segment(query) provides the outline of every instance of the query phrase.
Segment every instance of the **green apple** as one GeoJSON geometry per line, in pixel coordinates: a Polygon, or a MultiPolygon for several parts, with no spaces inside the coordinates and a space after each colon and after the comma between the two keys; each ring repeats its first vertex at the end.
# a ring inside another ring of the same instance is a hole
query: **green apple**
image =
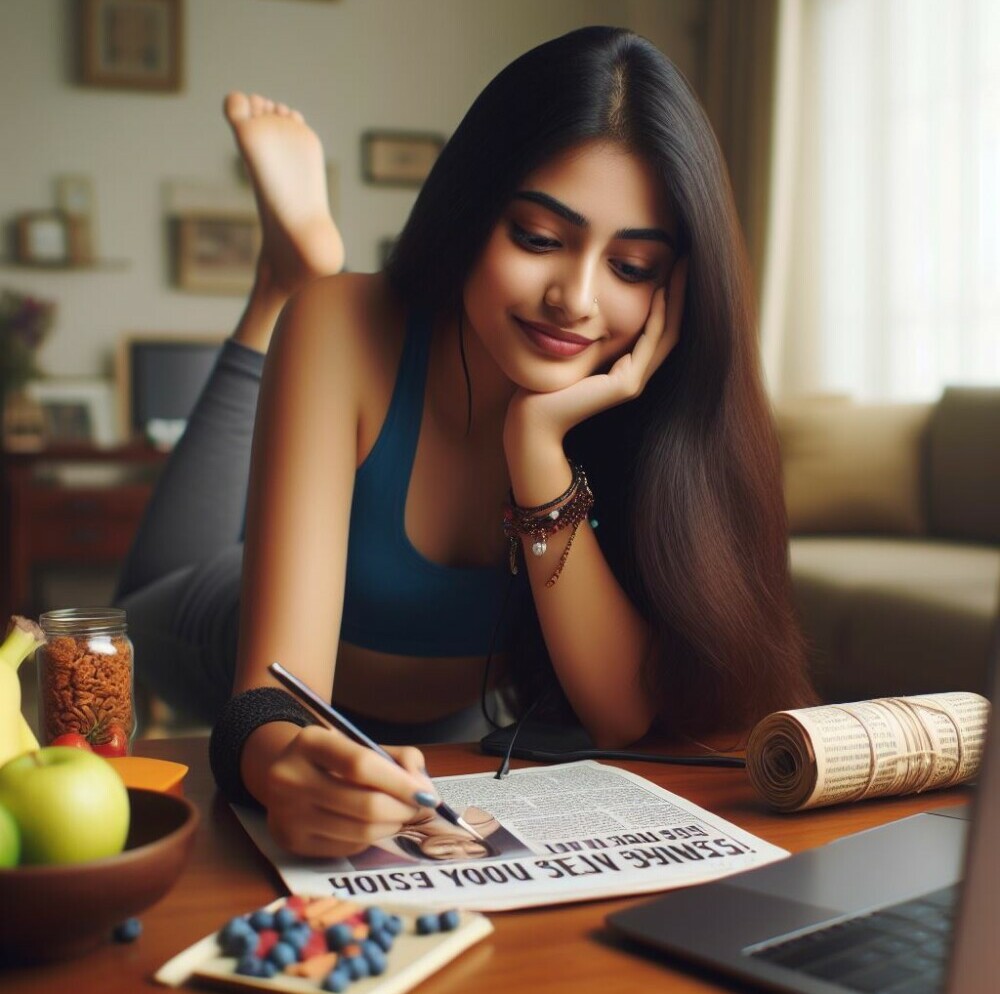
{"type": "Polygon", "coordinates": [[[20,829],[21,843],[21,864],[60,864],[81,862],[115,855],[124,849],[130,818],[130,806],[127,790],[119,774],[105,759],[91,752],[64,746],[50,746],[12,758],[0,770],[0,803],[12,814],[20,829]]]}
{"type": "Polygon", "coordinates": [[[20,840],[20,830],[12,814],[0,804],[0,868],[7,868],[17,866],[19,861],[21,845],[20,840]]]}

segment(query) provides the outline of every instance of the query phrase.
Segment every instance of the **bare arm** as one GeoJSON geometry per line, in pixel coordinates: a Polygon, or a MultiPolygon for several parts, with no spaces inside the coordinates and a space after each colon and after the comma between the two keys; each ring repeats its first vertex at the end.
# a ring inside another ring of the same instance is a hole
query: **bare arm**
{"type": "Polygon", "coordinates": [[[330,695],[339,632],[351,497],[355,472],[358,401],[352,375],[352,336],[345,333],[331,334],[331,328],[349,322],[348,308],[333,279],[310,285],[285,308],[270,345],[261,388],[250,469],[238,656],[234,691],[272,684],[266,668],[274,659],[286,663],[321,694],[330,695]]]}
{"type": "MultiPolygon", "coordinates": [[[[357,277],[336,277],[311,284],[285,307],[270,346],[261,387],[251,463],[241,601],[241,624],[234,692],[275,684],[266,671],[271,661],[280,660],[327,700],[331,698],[342,611],[350,510],[356,464],[363,320],[355,303],[357,277]]],[[[407,773],[334,731],[275,722],[260,727],[246,740],[240,767],[246,788],[267,807],[270,828],[278,842],[301,854],[340,855],[363,848],[373,839],[389,833],[413,813],[415,792],[429,789],[425,779],[407,773]]],[[[424,764],[417,749],[398,754],[414,773],[424,764]]]]}
{"type": "MultiPolygon", "coordinates": [[[[569,558],[556,584],[545,586],[569,539],[569,529],[554,534],[542,558],[530,554],[530,539],[522,541],[526,566],[545,642],[557,676],[577,716],[599,746],[616,747],[632,743],[647,732],[655,716],[654,704],[642,685],[641,672],[654,647],[651,628],[632,603],[612,571],[588,523],[580,524],[569,558]]],[[[566,430],[590,415],[638,396],[679,338],[687,268],[684,260],[673,267],[668,294],[656,291],[644,331],[632,351],[616,362],[609,373],[590,376],[571,387],[548,394],[519,394],[511,401],[505,426],[504,442],[515,500],[522,506],[539,506],[566,490],[573,476],[562,445],[566,430]]]]}
{"type": "MultiPolygon", "coordinates": [[[[539,620],[555,673],[578,718],[599,746],[613,748],[631,744],[647,732],[654,717],[654,708],[640,681],[640,668],[651,646],[651,631],[615,577],[588,522],[580,525],[565,567],[554,586],[545,586],[569,539],[569,528],[551,537],[545,556],[537,557],[530,552],[531,539],[523,540],[520,561],[526,567],[539,620]]],[[[566,490],[573,475],[561,446],[546,455],[537,446],[533,451],[533,459],[518,459],[519,474],[512,476],[513,492],[520,505],[540,505],[566,490]]]]}

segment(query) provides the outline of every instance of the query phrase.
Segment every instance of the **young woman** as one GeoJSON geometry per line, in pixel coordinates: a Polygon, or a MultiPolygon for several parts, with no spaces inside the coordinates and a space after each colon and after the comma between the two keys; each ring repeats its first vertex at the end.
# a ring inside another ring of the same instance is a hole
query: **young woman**
{"type": "Polygon", "coordinates": [[[436,800],[416,749],[399,750],[402,770],[332,731],[312,727],[268,677],[266,666],[277,659],[387,742],[469,737],[487,666],[516,713],[536,705],[575,716],[598,744],[625,746],[658,722],[673,731],[742,726],[772,709],[806,704],[812,698],[789,598],[785,523],[777,448],[761,384],[747,270],[725,169],[708,123],[683,78],[651,43],[619,28],[586,28],[541,45],[503,70],[477,99],[434,164],[383,274],[320,276],[340,268],[341,244],[325,207],[321,150],[299,115],[266,101],[231,94],[226,108],[255,184],[265,235],[257,284],[154,499],[122,584],[141,667],[146,652],[167,700],[201,700],[212,714],[232,686],[213,735],[213,767],[224,791],[265,804],[275,839],[300,854],[344,855],[397,831],[419,805],[436,800]],[[245,547],[239,547],[245,452],[261,352],[266,351],[250,468],[245,547]]]}

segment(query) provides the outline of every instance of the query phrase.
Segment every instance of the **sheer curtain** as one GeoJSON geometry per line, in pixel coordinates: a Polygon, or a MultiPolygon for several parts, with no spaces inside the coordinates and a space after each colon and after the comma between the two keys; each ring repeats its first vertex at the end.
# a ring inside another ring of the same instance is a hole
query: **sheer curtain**
{"type": "Polygon", "coordinates": [[[793,164],[772,196],[793,207],[770,226],[761,322],[768,379],[774,393],[846,392],[862,399],[932,399],[948,384],[1000,384],[1000,2],[983,0],[784,0],[779,50],[797,54],[779,65],[779,94],[794,87],[794,114],[777,115],[775,159],[793,164]]]}

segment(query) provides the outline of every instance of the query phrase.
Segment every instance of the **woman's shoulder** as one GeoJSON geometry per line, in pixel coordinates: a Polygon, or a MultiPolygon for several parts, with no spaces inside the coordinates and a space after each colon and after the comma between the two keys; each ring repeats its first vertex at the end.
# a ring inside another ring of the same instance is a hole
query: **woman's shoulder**
{"type": "Polygon", "coordinates": [[[307,315],[310,319],[306,324],[320,333],[331,330],[336,325],[341,334],[357,333],[365,341],[405,322],[405,309],[391,289],[383,273],[341,273],[314,279],[297,292],[288,303],[286,310],[307,315]]]}
{"type": "Polygon", "coordinates": [[[315,279],[295,294],[286,306],[282,322],[289,334],[307,339],[313,351],[335,354],[340,365],[349,367],[354,375],[370,374],[380,377],[397,364],[402,342],[405,336],[406,309],[391,289],[382,273],[342,273],[315,279]]]}
{"type": "Polygon", "coordinates": [[[331,389],[345,401],[354,405],[358,422],[359,461],[367,455],[378,436],[391,400],[406,337],[407,309],[393,292],[382,274],[350,273],[318,278],[299,291],[287,305],[281,323],[283,332],[293,340],[286,352],[297,354],[298,372],[290,374],[299,382],[310,378],[309,371],[323,370],[322,394],[329,394],[331,389]]]}

